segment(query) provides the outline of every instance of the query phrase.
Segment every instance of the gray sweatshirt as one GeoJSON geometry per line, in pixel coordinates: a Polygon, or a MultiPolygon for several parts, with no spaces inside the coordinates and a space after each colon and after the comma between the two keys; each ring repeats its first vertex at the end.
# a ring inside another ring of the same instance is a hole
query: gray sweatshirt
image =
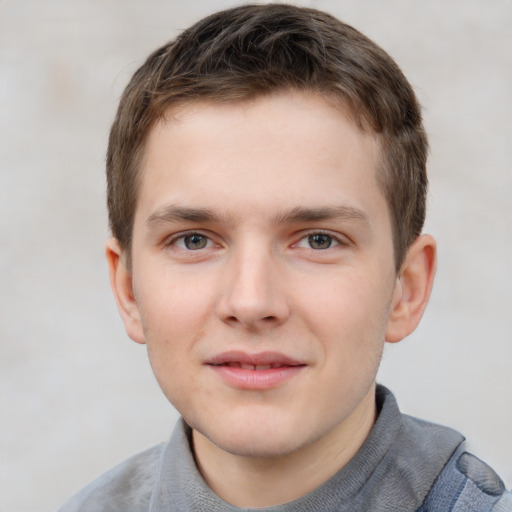
{"type": "Polygon", "coordinates": [[[196,467],[191,449],[191,431],[183,420],[178,421],[169,443],[156,446],[129,459],[101,476],[72,498],[61,508],[60,512],[161,512],[188,511],[229,512],[253,510],[266,510],[272,512],[352,512],[356,511],[389,512],[415,512],[422,506],[437,477],[464,439],[462,435],[453,430],[404,415],[399,410],[394,396],[386,388],[378,386],[376,398],[378,418],[367,440],[349,463],[323,485],[306,495],[289,503],[264,509],[244,509],[235,507],[223,501],[208,487],[196,467]]]}

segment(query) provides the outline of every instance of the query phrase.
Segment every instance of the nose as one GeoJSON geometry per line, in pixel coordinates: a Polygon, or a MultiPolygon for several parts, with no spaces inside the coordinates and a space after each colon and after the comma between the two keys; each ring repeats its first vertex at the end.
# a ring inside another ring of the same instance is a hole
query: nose
{"type": "Polygon", "coordinates": [[[221,293],[217,308],[217,314],[222,321],[233,326],[240,326],[253,331],[262,330],[278,326],[285,322],[289,316],[290,311],[285,292],[285,283],[277,263],[270,250],[257,247],[253,244],[249,244],[244,248],[231,255],[226,264],[222,278],[221,293]]]}

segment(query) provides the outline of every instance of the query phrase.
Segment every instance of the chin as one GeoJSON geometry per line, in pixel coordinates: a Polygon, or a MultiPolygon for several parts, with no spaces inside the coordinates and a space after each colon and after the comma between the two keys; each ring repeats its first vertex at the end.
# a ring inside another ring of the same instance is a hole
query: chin
{"type": "Polygon", "coordinates": [[[268,436],[254,435],[248,435],[246,436],[241,436],[236,439],[218,439],[220,440],[209,439],[219,448],[228,453],[241,457],[268,459],[282,457],[290,454],[296,451],[301,446],[297,439],[283,439],[269,438],[268,436]]]}
{"type": "Polygon", "coordinates": [[[274,458],[288,455],[313,441],[316,436],[304,431],[304,424],[291,423],[283,418],[279,421],[276,417],[266,421],[262,418],[252,414],[250,418],[229,419],[216,425],[208,424],[196,424],[190,426],[200,433],[218,448],[230,454],[242,457],[261,458],[274,458]]]}

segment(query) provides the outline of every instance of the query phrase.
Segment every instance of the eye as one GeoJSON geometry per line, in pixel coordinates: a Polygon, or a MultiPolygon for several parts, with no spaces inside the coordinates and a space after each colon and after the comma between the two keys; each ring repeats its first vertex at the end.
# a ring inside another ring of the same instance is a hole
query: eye
{"type": "Polygon", "coordinates": [[[340,245],[340,242],[333,237],[327,234],[323,233],[312,233],[299,241],[297,245],[298,247],[309,248],[317,250],[323,250],[340,245]]]}
{"type": "Polygon", "coordinates": [[[207,248],[212,246],[213,242],[207,237],[201,234],[197,233],[193,233],[186,235],[176,238],[172,244],[180,248],[192,251],[207,248]]]}

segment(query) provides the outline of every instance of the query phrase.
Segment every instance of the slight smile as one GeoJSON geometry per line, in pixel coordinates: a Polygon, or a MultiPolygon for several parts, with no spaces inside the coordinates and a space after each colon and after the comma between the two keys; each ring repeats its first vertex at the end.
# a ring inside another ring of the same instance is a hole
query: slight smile
{"type": "Polygon", "coordinates": [[[294,377],[307,367],[307,364],[276,352],[265,352],[257,354],[248,354],[243,352],[233,351],[219,354],[213,357],[206,364],[230,386],[247,390],[262,390],[274,388],[294,377]]]}

